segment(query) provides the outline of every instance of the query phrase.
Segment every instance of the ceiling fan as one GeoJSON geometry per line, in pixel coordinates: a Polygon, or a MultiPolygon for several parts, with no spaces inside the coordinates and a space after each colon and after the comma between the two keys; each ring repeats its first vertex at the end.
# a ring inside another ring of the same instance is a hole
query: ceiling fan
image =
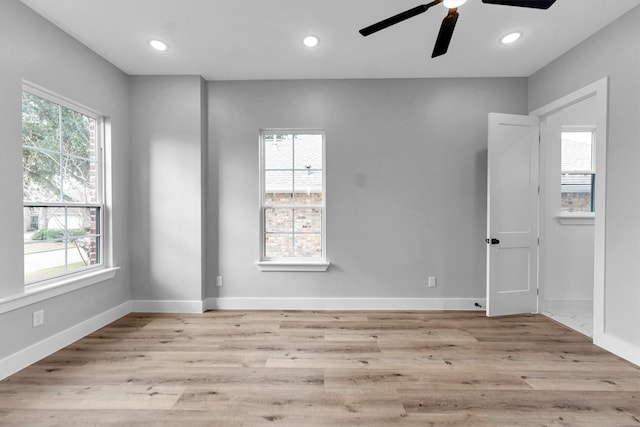
{"type": "MultiPolygon", "coordinates": [[[[431,58],[439,57],[447,52],[453,33],[459,15],[457,11],[458,7],[464,4],[468,0],[434,0],[431,3],[420,5],[364,28],[359,31],[363,36],[367,36],[425,12],[432,7],[440,3],[449,9],[447,15],[442,22],[431,58]]],[[[515,6],[540,9],[548,9],[557,0],[482,0],[483,3],[509,6],[515,6]]]]}

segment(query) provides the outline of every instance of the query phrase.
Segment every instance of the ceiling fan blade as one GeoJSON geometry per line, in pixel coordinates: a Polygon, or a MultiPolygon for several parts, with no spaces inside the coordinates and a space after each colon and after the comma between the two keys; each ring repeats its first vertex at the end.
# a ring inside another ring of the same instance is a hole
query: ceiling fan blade
{"type": "Polygon", "coordinates": [[[441,3],[442,0],[435,0],[430,3],[421,5],[408,10],[359,30],[360,34],[364,36],[367,36],[374,33],[391,26],[413,17],[425,12],[434,5],[441,3]]]}
{"type": "Polygon", "coordinates": [[[547,9],[553,5],[556,0],[482,0],[483,3],[500,5],[511,6],[515,6],[531,8],[543,9],[547,9]]]}
{"type": "Polygon", "coordinates": [[[431,57],[434,58],[442,55],[446,53],[448,49],[459,14],[458,14],[456,9],[449,9],[449,12],[442,22],[438,35],[434,48],[433,52],[431,57]]]}

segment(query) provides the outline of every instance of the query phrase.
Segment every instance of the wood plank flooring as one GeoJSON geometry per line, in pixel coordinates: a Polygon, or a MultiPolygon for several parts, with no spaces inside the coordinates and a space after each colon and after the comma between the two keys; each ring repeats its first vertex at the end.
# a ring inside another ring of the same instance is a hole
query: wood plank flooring
{"type": "Polygon", "coordinates": [[[489,319],[479,312],[307,312],[285,311],[212,311],[201,315],[137,314],[129,315],[0,382],[0,426],[289,426],[293,427],[344,426],[640,426],[640,368],[594,346],[588,338],[540,315],[513,316],[489,319]]]}

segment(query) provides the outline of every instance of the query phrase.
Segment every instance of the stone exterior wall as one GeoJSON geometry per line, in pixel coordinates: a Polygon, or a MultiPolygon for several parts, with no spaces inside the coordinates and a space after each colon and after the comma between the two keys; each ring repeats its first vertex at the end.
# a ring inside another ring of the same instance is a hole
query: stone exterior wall
{"type": "Polygon", "coordinates": [[[265,198],[265,205],[270,207],[266,208],[264,217],[265,243],[265,257],[270,258],[303,257],[322,257],[322,221],[323,209],[316,206],[322,206],[322,193],[266,193],[265,198]]]}
{"type": "Polygon", "coordinates": [[[562,192],[561,195],[561,212],[591,212],[592,201],[591,200],[591,192],[562,192]]]}

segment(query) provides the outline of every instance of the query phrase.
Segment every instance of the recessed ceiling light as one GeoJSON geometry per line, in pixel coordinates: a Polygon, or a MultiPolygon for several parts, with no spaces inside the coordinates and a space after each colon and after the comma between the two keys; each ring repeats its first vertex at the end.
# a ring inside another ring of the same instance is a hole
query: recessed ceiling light
{"type": "Polygon", "coordinates": [[[319,43],[319,38],[316,36],[312,35],[308,35],[303,38],[303,44],[308,47],[314,47],[318,45],[319,43]]]}
{"type": "Polygon", "coordinates": [[[158,40],[150,40],[149,43],[150,46],[155,49],[159,51],[165,51],[168,49],[168,45],[162,41],[158,40]]]}
{"type": "Polygon", "coordinates": [[[521,38],[522,34],[521,32],[512,32],[502,37],[500,41],[503,44],[509,44],[513,43],[521,38]]]}

